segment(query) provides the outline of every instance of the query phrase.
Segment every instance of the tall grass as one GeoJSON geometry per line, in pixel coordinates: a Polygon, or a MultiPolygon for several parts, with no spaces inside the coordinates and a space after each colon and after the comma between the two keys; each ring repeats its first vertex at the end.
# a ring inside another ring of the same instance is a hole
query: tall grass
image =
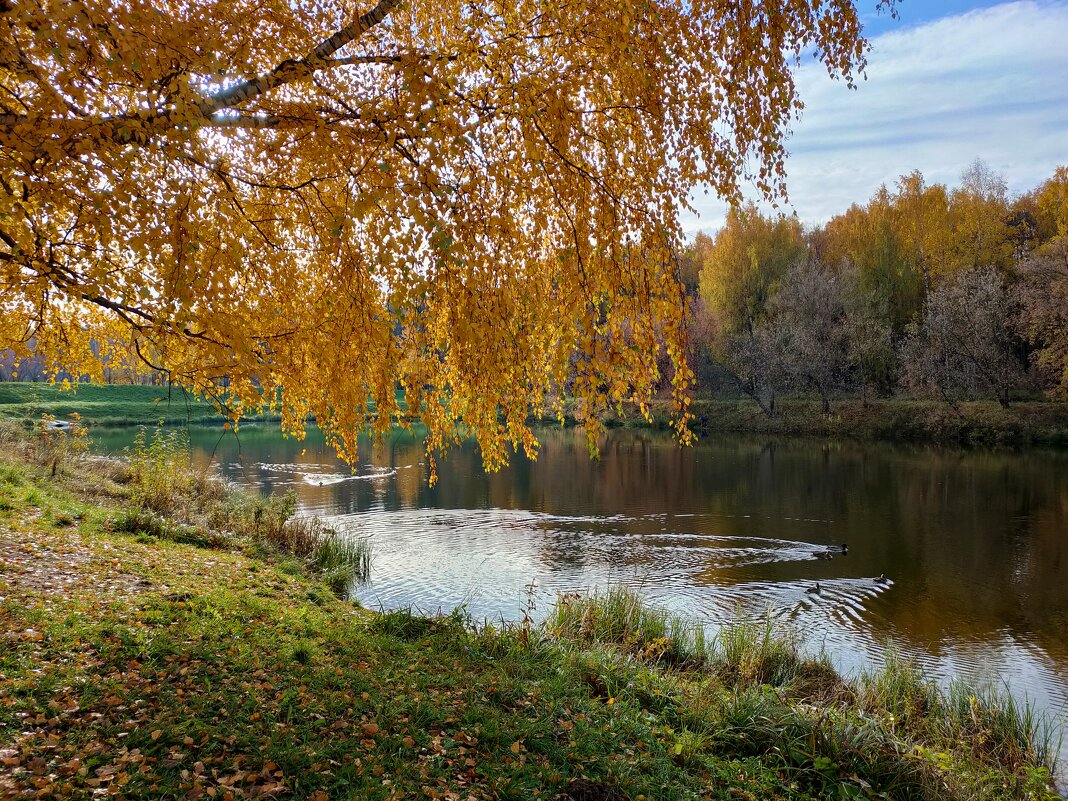
{"type": "Polygon", "coordinates": [[[1054,770],[1061,741],[1057,728],[1048,717],[1039,713],[1031,703],[1017,701],[1009,691],[992,684],[974,686],[962,681],[953,681],[943,695],[940,703],[946,711],[940,720],[945,739],[967,744],[978,758],[991,760],[1008,769],[1015,770],[1029,764],[1047,765],[1054,770]]]}
{"type": "Polygon", "coordinates": [[[347,596],[350,588],[354,583],[358,584],[366,581],[370,573],[372,553],[371,541],[365,537],[352,537],[323,526],[309,557],[311,566],[324,575],[332,590],[340,596],[347,596]]]}
{"type": "Polygon", "coordinates": [[[887,653],[880,669],[863,674],[859,681],[858,702],[866,711],[882,716],[897,729],[932,742],[957,743],[970,750],[977,759],[1014,770],[1029,764],[1047,766],[1052,772],[1055,768],[1061,740],[1058,730],[1049,717],[1038,712],[1032,704],[1019,702],[1008,690],[989,683],[976,686],[957,678],[944,689],[925,676],[916,663],[891,650],[887,653]]]}
{"type": "Polygon", "coordinates": [[[702,663],[708,659],[708,645],[706,641],[704,627],[661,609],[646,605],[638,595],[624,587],[617,585],[589,596],[570,594],[560,597],[544,625],[551,637],[587,644],[596,642],[614,644],[641,658],[653,661],[665,661],[673,664],[702,663]]]}
{"type": "Polygon", "coordinates": [[[938,770],[909,754],[909,746],[875,720],[856,715],[847,707],[811,708],[788,703],[772,688],[764,685],[728,695],[709,741],[709,747],[742,758],[760,757],[777,759],[781,770],[821,797],[862,799],[870,797],[936,799],[943,798],[938,770]],[[862,791],[873,786],[885,795],[869,796],[862,791]]]}
{"type": "Polygon", "coordinates": [[[858,686],[858,702],[862,708],[885,718],[896,727],[915,732],[922,731],[930,715],[937,713],[941,698],[941,694],[935,682],[925,676],[915,661],[906,658],[893,648],[886,650],[881,668],[861,674],[858,686]]]}
{"type": "Polygon", "coordinates": [[[768,619],[727,624],[710,640],[703,639],[696,624],[646,605],[635,593],[618,586],[586,597],[563,595],[544,625],[546,638],[584,648],[576,655],[579,677],[597,696],[627,695],[645,707],[674,715],[678,725],[676,749],[680,759],[698,760],[703,749],[740,758],[779,759],[781,770],[819,797],[872,798],[865,788],[878,787],[888,797],[939,799],[1053,798],[1050,781],[1059,744],[1052,721],[992,687],[975,689],[957,681],[944,690],[923,674],[917,664],[889,651],[884,667],[848,682],[835,671],[825,656],[806,656],[797,637],[768,619]],[[658,668],[669,667],[669,673],[648,673],[658,668]],[[605,648],[616,650],[616,659],[606,654],[605,648]]]}
{"type": "Polygon", "coordinates": [[[801,687],[806,693],[822,695],[829,686],[833,693],[841,688],[841,681],[825,659],[813,659],[802,655],[798,638],[769,619],[736,622],[722,627],[713,639],[709,639],[703,624],[646,604],[634,591],[615,585],[587,596],[572,594],[561,596],[545,623],[546,632],[554,638],[583,644],[604,643],[615,645],[631,655],[645,661],[700,668],[714,674],[725,684],[737,688],[762,685],[801,687]]]}
{"type": "Polygon", "coordinates": [[[803,653],[798,636],[792,630],[776,625],[769,617],[759,620],[740,620],[722,626],[713,641],[709,653],[709,668],[721,682],[737,690],[743,690],[764,685],[781,688],[789,688],[799,699],[828,701],[850,692],[825,656],[814,657],[803,653]]]}

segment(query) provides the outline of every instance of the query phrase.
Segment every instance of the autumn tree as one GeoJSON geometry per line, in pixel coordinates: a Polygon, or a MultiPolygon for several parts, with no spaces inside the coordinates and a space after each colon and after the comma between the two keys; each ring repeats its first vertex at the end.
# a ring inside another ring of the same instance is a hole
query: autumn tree
{"type": "Polygon", "coordinates": [[[233,411],[279,403],[285,429],[298,432],[310,414],[348,457],[360,431],[422,420],[431,454],[465,431],[477,437],[489,467],[501,463],[508,444],[537,448],[526,417],[564,377],[570,354],[580,354],[575,390],[594,434],[598,410],[615,401],[648,398],[657,382],[657,333],[667,342],[680,408],[691,379],[683,361],[682,294],[673,256],[682,248],[678,214],[698,183],[737,203],[743,180],[769,198],[783,195],[783,133],[801,106],[793,73],[803,54],[817,53],[831,75],[853,83],[867,50],[854,3],[811,0],[652,0],[479,3],[438,0],[249,4],[240,0],[19,2],[0,4],[0,344],[19,348],[35,335],[51,365],[99,378],[100,360],[88,345],[99,326],[116,326],[133,352],[190,389],[213,391],[218,377],[228,375],[233,411]]]}
{"type": "Polygon", "coordinates": [[[914,391],[934,395],[949,401],[986,394],[994,396],[1004,406],[1008,406],[1012,392],[1025,384],[1025,374],[1013,328],[1013,315],[1008,291],[998,271],[991,267],[964,270],[951,276],[929,295],[925,303],[921,320],[910,326],[909,335],[902,347],[902,367],[906,384],[914,391]]]}
{"type": "Polygon", "coordinates": [[[919,170],[900,177],[893,200],[893,224],[911,273],[921,279],[924,294],[930,291],[932,285],[948,266],[951,237],[950,202],[946,187],[940,184],[928,185],[919,170]]]}
{"type": "Polygon", "coordinates": [[[695,236],[693,240],[687,243],[679,257],[678,261],[679,277],[689,294],[697,294],[700,283],[700,273],[714,246],[712,237],[700,230],[695,236]]]}
{"type": "Polygon", "coordinates": [[[982,267],[994,267],[1004,270],[1012,263],[1012,232],[1009,225],[1010,215],[1005,179],[980,159],[975,159],[962,174],[960,185],[953,191],[950,201],[950,211],[953,225],[952,238],[953,253],[950,257],[949,270],[955,270],[982,267]]]}
{"type": "Polygon", "coordinates": [[[1068,237],[1068,166],[1061,165],[1055,170],[1054,175],[1040,186],[1034,193],[1035,197],[1036,234],[1040,245],[1046,244],[1059,237],[1068,237]]]}
{"type": "Polygon", "coordinates": [[[1037,188],[1014,199],[1011,205],[1008,223],[1015,262],[1021,262],[1033,252],[1038,251],[1060,237],[1068,236],[1068,167],[1062,165],[1057,168],[1052,176],[1037,188]]]}
{"type": "Polygon", "coordinates": [[[1020,264],[1015,290],[1020,306],[1019,330],[1030,342],[1033,348],[1032,358],[1048,389],[1061,398],[1068,397],[1068,234],[1057,238],[1020,264]]]}
{"type": "Polygon", "coordinates": [[[806,247],[801,225],[796,217],[764,215],[754,204],[729,210],[725,226],[719,231],[705,255],[700,274],[700,293],[712,312],[718,317],[722,334],[750,332],[759,324],[778,281],[782,279],[790,265],[805,257],[806,247]]]}
{"type": "Polygon", "coordinates": [[[776,414],[776,397],[785,379],[781,355],[783,343],[776,338],[781,331],[764,324],[769,302],[790,265],[805,257],[806,245],[801,225],[796,217],[765,215],[752,203],[730,210],[725,225],[717,234],[705,255],[700,274],[700,294],[711,320],[711,350],[720,364],[733,374],[739,387],[754,399],[769,417],[776,414]]]}
{"type": "MultiPolygon", "coordinates": [[[[832,218],[816,236],[816,255],[824,263],[840,271],[854,274],[860,290],[870,296],[874,304],[886,310],[889,323],[895,332],[900,332],[919,312],[934,263],[934,255],[930,243],[937,223],[909,213],[901,213],[895,196],[883,185],[865,206],[855,205],[845,212],[832,218]]],[[[916,215],[922,215],[929,204],[921,195],[918,199],[916,215]]],[[[917,181],[917,193],[922,192],[922,176],[917,181]]],[[[914,191],[907,183],[903,191],[907,193],[914,191]]]]}

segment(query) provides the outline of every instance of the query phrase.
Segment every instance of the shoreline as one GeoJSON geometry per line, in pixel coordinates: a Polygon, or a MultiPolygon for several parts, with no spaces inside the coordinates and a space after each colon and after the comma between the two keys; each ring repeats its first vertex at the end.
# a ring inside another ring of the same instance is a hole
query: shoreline
{"type": "MultiPolygon", "coordinates": [[[[1018,401],[1005,410],[994,401],[966,401],[952,406],[943,402],[900,398],[884,399],[843,399],[833,402],[829,415],[823,413],[818,400],[791,398],[779,400],[777,417],[769,418],[749,399],[696,399],[690,408],[694,418],[690,428],[700,437],[724,433],[748,434],[974,447],[990,446],[1024,449],[1031,447],[1068,448],[1068,401],[1018,401]]],[[[46,384],[0,384],[0,418],[37,420],[43,412],[63,419],[76,411],[88,425],[105,428],[145,425],[223,426],[229,421],[208,402],[175,388],[123,385],[81,385],[76,396],[46,384]]],[[[622,416],[613,411],[603,418],[604,427],[669,430],[672,411],[670,400],[654,400],[650,406],[650,420],[643,419],[635,406],[624,407],[622,416]]],[[[244,417],[242,423],[278,423],[281,415],[267,414],[244,417]]],[[[560,425],[558,417],[543,415],[529,418],[536,425],[560,425]]],[[[564,404],[564,426],[577,425],[571,401],[564,404]]]]}
{"type": "Polygon", "coordinates": [[[73,798],[104,789],[127,797],[370,799],[411,797],[600,799],[767,798],[801,801],[832,797],[1057,798],[1052,786],[1053,733],[1001,692],[971,688],[940,691],[915,666],[898,658],[869,676],[846,679],[784,632],[758,621],[740,621],[709,642],[693,624],[646,605],[619,587],[600,595],[562,597],[546,622],[478,626],[461,612],[427,619],[407,611],[372,613],[345,599],[352,572],[337,574],[300,537],[328,535],[297,526],[284,499],[243,496],[190,472],[180,454],[147,445],[126,461],[87,458],[75,452],[56,453],[0,424],[0,617],[6,645],[0,660],[0,793],[13,799],[46,791],[73,798]]]}

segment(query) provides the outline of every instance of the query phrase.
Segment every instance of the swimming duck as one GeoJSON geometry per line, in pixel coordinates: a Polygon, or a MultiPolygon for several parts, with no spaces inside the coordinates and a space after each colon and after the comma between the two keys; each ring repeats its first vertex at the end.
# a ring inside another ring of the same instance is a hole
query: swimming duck
{"type": "Polygon", "coordinates": [[[832,545],[826,546],[826,551],[830,553],[835,553],[848,554],[848,544],[844,543],[840,545],[832,545]]]}
{"type": "Polygon", "coordinates": [[[875,583],[880,584],[890,584],[890,579],[885,576],[884,574],[880,574],[879,576],[875,578],[875,583]]]}
{"type": "Polygon", "coordinates": [[[828,560],[833,558],[834,554],[833,552],[828,550],[820,551],[815,553],[815,558],[820,559],[826,559],[828,560]]]}
{"type": "Polygon", "coordinates": [[[805,590],[806,593],[815,594],[820,594],[821,590],[819,582],[816,582],[815,586],[811,587],[807,587],[805,590]]]}

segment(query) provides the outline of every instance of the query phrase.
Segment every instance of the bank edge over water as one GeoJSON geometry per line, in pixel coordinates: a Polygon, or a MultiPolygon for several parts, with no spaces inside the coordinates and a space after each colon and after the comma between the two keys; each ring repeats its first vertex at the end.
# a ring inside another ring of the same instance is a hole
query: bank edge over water
{"type": "MultiPolygon", "coordinates": [[[[1016,447],[1041,446],[1068,447],[1068,402],[1016,402],[1006,409],[993,401],[969,401],[953,405],[927,400],[885,399],[868,400],[844,399],[835,402],[825,415],[818,400],[786,398],[778,402],[776,416],[768,417],[750,400],[697,399],[691,406],[693,417],[691,427],[700,437],[721,433],[745,433],[780,436],[807,436],[936,444],[1016,447]]],[[[670,401],[658,400],[649,405],[650,419],[643,418],[636,406],[625,406],[622,413],[610,412],[603,418],[606,426],[669,429],[673,411],[670,401]]],[[[565,406],[565,423],[575,421],[565,406]]],[[[542,423],[558,422],[557,418],[545,416],[542,423]]]]}
{"type": "MultiPolygon", "coordinates": [[[[721,432],[795,436],[811,436],[938,444],[1019,447],[1040,446],[1068,447],[1068,402],[1016,402],[1006,409],[993,401],[970,401],[953,405],[941,402],[898,399],[843,399],[835,402],[825,415],[818,400],[780,399],[776,417],[768,417],[751,401],[697,399],[692,406],[694,430],[703,437],[721,432]]],[[[76,412],[91,425],[106,426],[171,424],[186,425],[223,425],[227,420],[211,403],[178,387],[82,384],[75,395],[48,384],[0,383],[0,417],[35,419],[46,413],[62,419],[76,412]]],[[[643,418],[635,406],[625,407],[622,415],[612,411],[603,418],[607,426],[667,428],[672,415],[671,402],[659,400],[650,404],[650,421],[643,418]]],[[[564,402],[564,423],[575,424],[574,403],[564,402]]],[[[251,415],[247,422],[278,422],[278,415],[251,415]]],[[[548,414],[536,422],[557,425],[560,419],[548,414]]]]}

